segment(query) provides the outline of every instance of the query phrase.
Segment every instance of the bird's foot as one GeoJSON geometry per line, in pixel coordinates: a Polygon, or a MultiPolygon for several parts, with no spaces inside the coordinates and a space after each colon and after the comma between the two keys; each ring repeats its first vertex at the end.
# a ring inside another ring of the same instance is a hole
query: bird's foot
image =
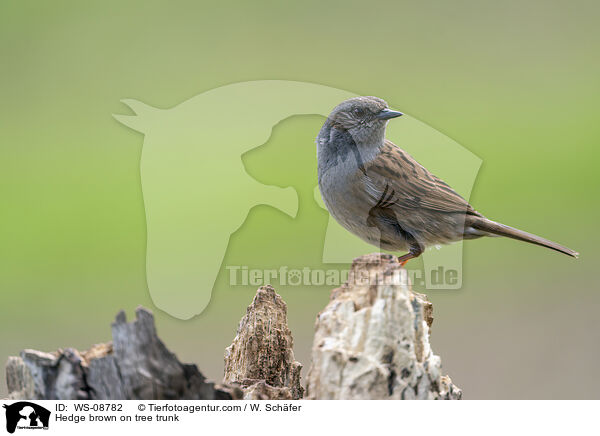
{"type": "Polygon", "coordinates": [[[410,253],[402,256],[398,256],[397,260],[400,264],[401,267],[405,267],[405,266],[409,260],[413,258],[413,257],[410,253]]]}
{"type": "Polygon", "coordinates": [[[401,267],[404,267],[408,261],[412,259],[420,256],[423,250],[419,247],[418,249],[412,249],[406,254],[402,256],[399,256],[397,260],[400,263],[401,267]]]}

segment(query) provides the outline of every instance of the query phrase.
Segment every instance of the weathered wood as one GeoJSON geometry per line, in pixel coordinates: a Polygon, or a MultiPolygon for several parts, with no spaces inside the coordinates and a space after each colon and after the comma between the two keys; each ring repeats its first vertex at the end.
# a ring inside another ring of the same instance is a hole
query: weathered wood
{"type": "Polygon", "coordinates": [[[51,353],[45,353],[33,350],[24,350],[19,357],[10,357],[7,366],[7,382],[10,399],[55,399],[59,400],[80,399],[135,399],[139,400],[180,399],[229,399],[241,397],[241,391],[237,388],[216,385],[205,378],[193,364],[182,364],[157,336],[152,313],[141,307],[136,310],[136,320],[128,324],[124,312],[120,312],[112,326],[113,343],[96,345],[83,353],[71,348],[51,353]]]}
{"type": "MultiPolygon", "coordinates": [[[[87,351],[80,352],[71,348],[50,353],[24,349],[18,357],[10,357],[5,368],[10,399],[141,399],[298,399],[303,397],[304,390],[300,382],[301,364],[294,359],[292,334],[287,326],[287,305],[270,285],[259,288],[241,321],[232,344],[225,350],[225,385],[216,385],[205,378],[194,364],[182,364],[157,336],[152,312],[138,307],[134,322],[127,323],[124,312],[120,312],[112,326],[113,342],[95,345],[87,351]]],[[[308,375],[307,394],[308,399],[460,399],[462,394],[447,376],[442,376],[440,358],[432,353],[429,341],[433,307],[424,296],[411,291],[406,270],[402,269],[394,256],[374,254],[354,260],[346,285],[332,291],[329,303],[317,317],[315,337],[312,349],[312,365],[308,375]]]]}
{"type": "Polygon", "coordinates": [[[309,372],[307,386],[308,399],[461,399],[462,392],[452,384],[449,378],[441,376],[441,359],[432,352],[429,341],[429,330],[432,320],[432,306],[424,296],[411,291],[407,271],[401,267],[394,256],[374,253],[354,260],[347,283],[332,292],[330,302],[317,317],[316,330],[312,350],[312,365],[309,372]]]}
{"type": "Polygon", "coordinates": [[[259,288],[252,302],[248,307],[246,313],[240,322],[236,336],[231,345],[225,350],[225,365],[224,382],[240,384],[244,389],[246,399],[302,399],[303,391],[300,381],[301,364],[295,361],[293,351],[293,338],[287,324],[287,307],[285,303],[270,285],[259,288]]]}

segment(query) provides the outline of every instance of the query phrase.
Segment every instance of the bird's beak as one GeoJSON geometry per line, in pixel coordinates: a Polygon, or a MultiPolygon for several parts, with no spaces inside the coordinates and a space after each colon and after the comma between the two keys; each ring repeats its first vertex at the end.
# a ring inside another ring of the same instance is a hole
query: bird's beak
{"type": "Polygon", "coordinates": [[[386,120],[398,117],[403,115],[403,113],[389,109],[384,109],[376,115],[376,118],[384,120],[386,120]]]}

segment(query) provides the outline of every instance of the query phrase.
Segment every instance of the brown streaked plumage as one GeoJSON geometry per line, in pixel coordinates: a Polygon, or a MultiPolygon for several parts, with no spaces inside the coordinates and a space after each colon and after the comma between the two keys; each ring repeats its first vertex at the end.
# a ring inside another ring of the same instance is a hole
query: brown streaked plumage
{"type": "Polygon", "coordinates": [[[340,224],[366,241],[390,250],[408,250],[408,254],[402,256],[398,259],[404,263],[410,259],[419,256],[427,246],[450,243],[463,239],[472,239],[484,236],[503,236],[543,246],[577,258],[578,253],[566,247],[532,234],[489,220],[478,212],[446,183],[431,173],[404,151],[385,138],[385,128],[388,120],[403,114],[388,109],[384,101],[375,97],[360,97],[343,102],[334,109],[317,137],[319,172],[319,185],[323,199],[329,211],[340,224]]]}

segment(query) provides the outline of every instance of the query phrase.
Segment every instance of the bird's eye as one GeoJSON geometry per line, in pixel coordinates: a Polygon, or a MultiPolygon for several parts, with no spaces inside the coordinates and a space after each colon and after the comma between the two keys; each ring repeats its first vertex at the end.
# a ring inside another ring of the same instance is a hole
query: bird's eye
{"type": "Polygon", "coordinates": [[[358,117],[363,117],[365,114],[365,112],[363,108],[358,108],[358,107],[353,109],[353,114],[358,117]]]}

